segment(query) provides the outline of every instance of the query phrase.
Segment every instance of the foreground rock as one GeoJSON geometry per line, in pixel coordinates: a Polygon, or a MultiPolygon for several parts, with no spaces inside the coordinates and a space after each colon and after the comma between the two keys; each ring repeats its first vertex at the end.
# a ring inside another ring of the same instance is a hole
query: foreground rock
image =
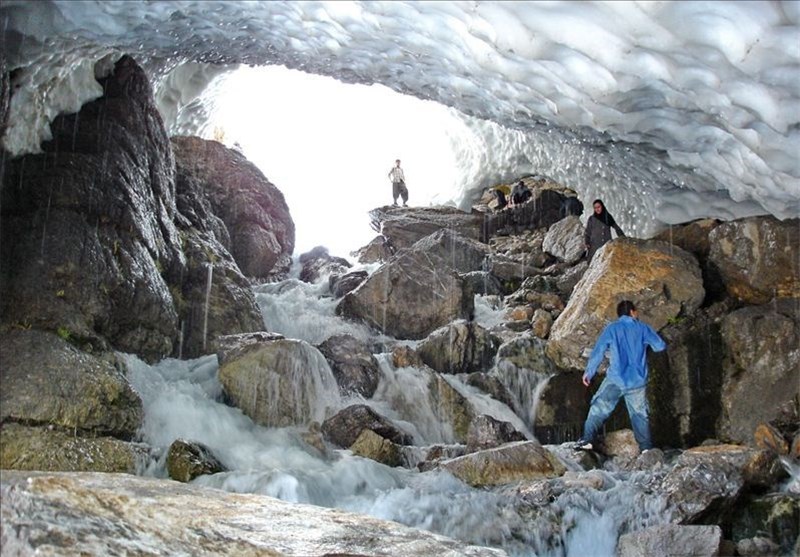
{"type": "Polygon", "coordinates": [[[472,291],[466,288],[459,274],[480,269],[488,252],[488,246],[444,230],[429,236],[398,254],[376,271],[356,289],[345,296],[337,307],[337,314],[353,319],[362,320],[379,330],[400,339],[421,339],[434,330],[456,319],[469,317],[474,308],[474,297],[472,291]]]}
{"type": "Polygon", "coordinates": [[[188,555],[257,555],[267,557],[289,555],[317,556],[350,555],[429,557],[502,557],[506,552],[467,545],[445,537],[382,520],[337,510],[285,502],[265,496],[231,493],[168,481],[116,474],[44,474],[4,471],[0,491],[2,502],[2,547],[10,555],[30,555],[44,550],[49,555],[113,555],[130,553],[188,555]]]}
{"type": "Polygon", "coordinates": [[[620,300],[629,299],[636,302],[643,320],[658,330],[674,318],[692,314],[702,303],[704,296],[701,272],[696,259],[691,254],[663,242],[622,238],[606,244],[594,257],[591,264],[574,290],[564,311],[553,324],[548,345],[548,354],[561,367],[583,368],[589,351],[603,327],[617,318],[616,305],[620,300]]]}

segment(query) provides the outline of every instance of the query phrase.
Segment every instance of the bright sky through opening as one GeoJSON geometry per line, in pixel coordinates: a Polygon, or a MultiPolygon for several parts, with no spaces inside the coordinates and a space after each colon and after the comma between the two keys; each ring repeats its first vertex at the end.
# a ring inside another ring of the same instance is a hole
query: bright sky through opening
{"type": "Polygon", "coordinates": [[[401,159],[408,185],[410,206],[445,204],[454,198],[458,172],[453,140],[466,132],[464,125],[444,106],[397,93],[381,85],[366,86],[345,84],[333,79],[275,66],[253,68],[244,67],[230,75],[221,86],[211,128],[223,130],[225,144],[240,143],[243,152],[284,194],[296,227],[296,256],[318,245],[325,245],[332,255],[348,257],[350,252],[364,245],[377,235],[369,226],[368,210],[392,203],[389,171],[397,158],[401,159]]]}

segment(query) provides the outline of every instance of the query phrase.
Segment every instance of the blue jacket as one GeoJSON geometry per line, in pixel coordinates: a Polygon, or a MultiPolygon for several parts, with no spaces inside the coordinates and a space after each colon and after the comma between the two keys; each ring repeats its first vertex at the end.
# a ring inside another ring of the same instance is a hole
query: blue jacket
{"type": "Polygon", "coordinates": [[[609,365],[606,377],[623,390],[637,389],[646,385],[648,371],[646,357],[648,345],[657,353],[665,349],[666,344],[653,328],[629,316],[623,316],[605,327],[598,339],[588,360],[584,377],[591,380],[594,376],[607,351],[609,351],[609,365]]]}

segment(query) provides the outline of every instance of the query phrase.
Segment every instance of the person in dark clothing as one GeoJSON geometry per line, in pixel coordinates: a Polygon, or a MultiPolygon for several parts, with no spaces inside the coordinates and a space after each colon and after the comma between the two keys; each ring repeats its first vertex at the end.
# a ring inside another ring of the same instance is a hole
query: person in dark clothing
{"type": "Polygon", "coordinates": [[[520,205],[532,197],[531,191],[525,186],[523,181],[521,179],[513,188],[511,194],[511,204],[515,206],[520,205]]]}
{"type": "Polygon", "coordinates": [[[617,305],[618,319],[606,326],[598,338],[589,358],[582,379],[584,385],[588,388],[601,362],[608,355],[609,364],[606,376],[592,399],[582,436],[576,444],[576,449],[593,450],[592,442],[606,420],[614,410],[620,398],[625,399],[635,438],[642,452],[653,447],[649,426],[649,409],[645,390],[648,376],[647,347],[658,353],[666,348],[665,342],[652,327],[639,321],[636,306],[632,301],[624,300],[617,305]]]}
{"type": "Polygon", "coordinates": [[[497,205],[496,210],[502,210],[507,206],[507,202],[505,194],[498,188],[494,188],[493,191],[497,201],[497,205]]]}
{"type": "Polygon", "coordinates": [[[590,262],[597,250],[612,239],[611,232],[612,227],[616,232],[618,237],[624,237],[625,235],[622,230],[617,224],[600,199],[596,199],[593,203],[593,214],[588,218],[584,234],[584,239],[587,252],[587,258],[590,262]]]}

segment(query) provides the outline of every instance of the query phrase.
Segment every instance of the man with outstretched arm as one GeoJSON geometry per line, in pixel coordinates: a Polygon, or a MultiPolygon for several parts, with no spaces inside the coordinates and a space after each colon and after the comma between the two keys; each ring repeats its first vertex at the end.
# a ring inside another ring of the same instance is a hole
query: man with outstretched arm
{"type": "Polygon", "coordinates": [[[609,363],[607,374],[593,398],[581,438],[576,445],[577,449],[591,450],[594,439],[605,421],[614,410],[620,398],[624,397],[636,441],[642,451],[653,448],[650,434],[648,405],[645,391],[648,373],[647,360],[647,347],[658,353],[666,348],[665,342],[652,327],[638,320],[638,313],[634,303],[625,299],[617,305],[618,319],[606,326],[600,335],[590,355],[582,381],[588,387],[607,352],[609,363]]]}

